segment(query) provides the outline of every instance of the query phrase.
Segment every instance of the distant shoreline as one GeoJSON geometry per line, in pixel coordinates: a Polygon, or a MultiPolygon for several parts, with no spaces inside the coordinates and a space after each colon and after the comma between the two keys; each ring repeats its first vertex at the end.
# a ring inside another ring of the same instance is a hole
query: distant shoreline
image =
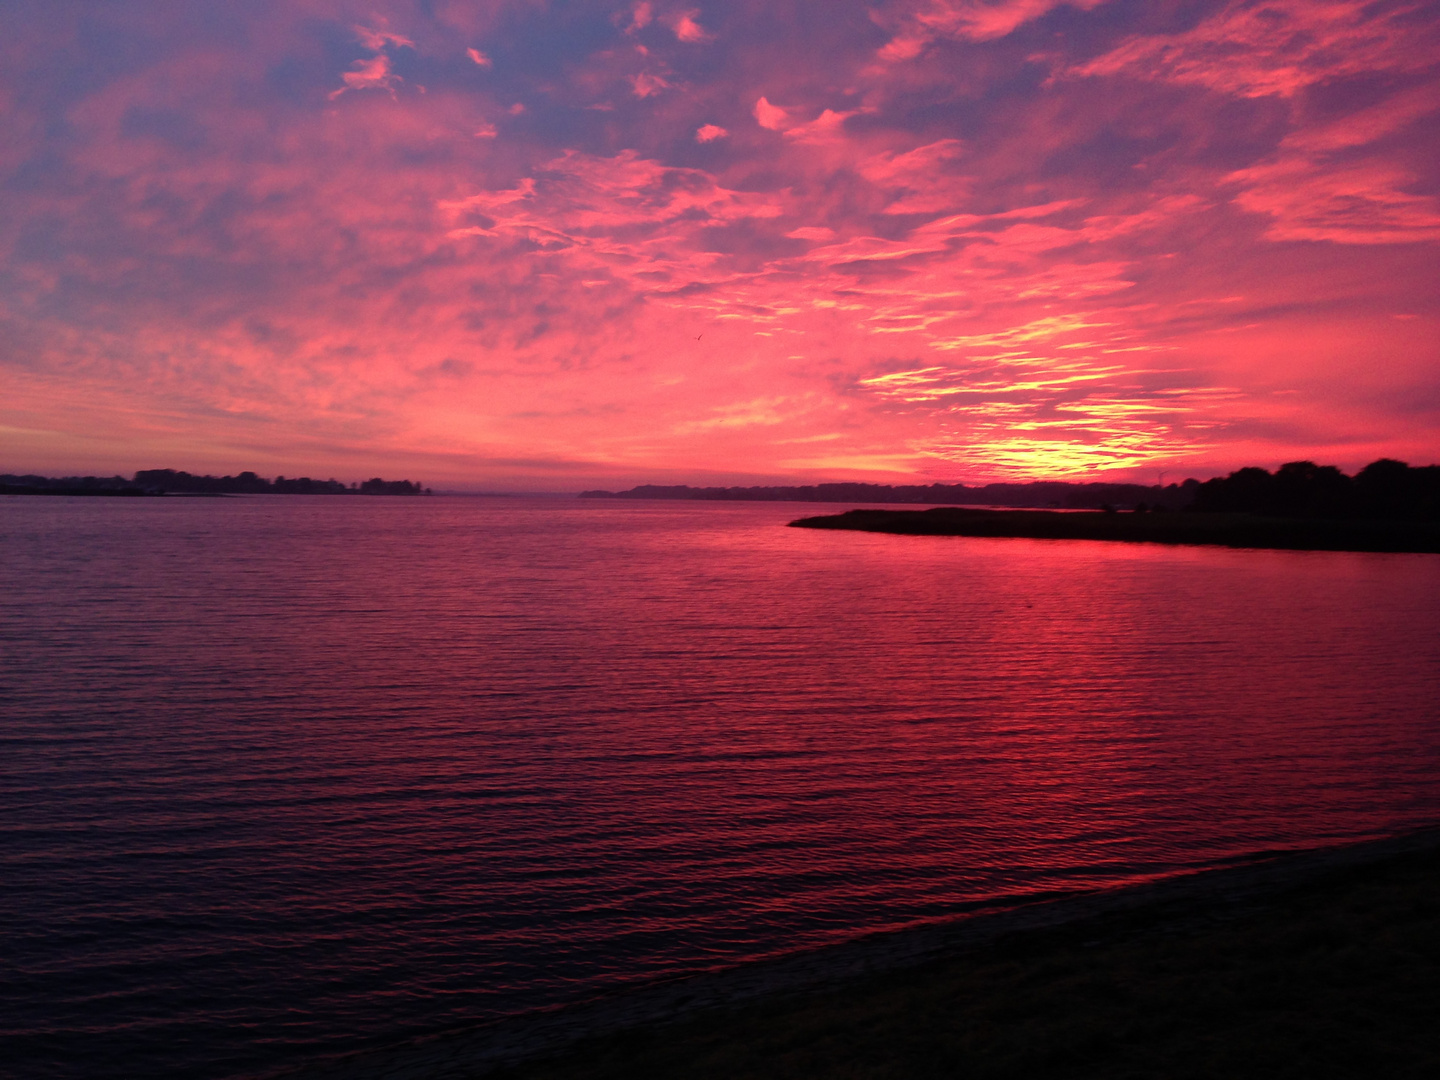
{"type": "Polygon", "coordinates": [[[121,488],[43,487],[20,485],[0,485],[0,495],[17,496],[48,496],[120,498],[171,498],[178,497],[201,498],[229,498],[230,494],[215,492],[172,492],[150,491],[133,487],[121,488]]]}
{"type": "Polygon", "coordinates": [[[948,507],[925,510],[856,509],[840,514],[801,518],[790,522],[790,527],[874,532],[906,535],[1111,541],[1269,549],[1410,553],[1440,553],[1440,522],[1265,517],[1239,513],[1180,512],[1150,513],[1081,512],[1061,513],[1043,510],[988,510],[948,507]]]}
{"type": "Polygon", "coordinates": [[[378,477],[346,484],[335,479],[319,480],[308,477],[288,478],[282,475],[271,480],[248,470],[234,476],[197,475],[171,469],[140,470],[130,479],[120,476],[72,476],[55,478],[32,474],[0,474],[0,495],[104,497],[159,497],[163,496],[212,497],[271,494],[290,495],[382,495],[405,496],[432,495],[433,491],[420,483],[407,480],[388,481],[378,477]]]}
{"type": "Polygon", "coordinates": [[[578,498],[612,500],[664,500],[720,502],[744,501],[993,506],[1045,509],[1099,509],[1107,505],[1129,508],[1139,505],[1181,509],[1191,504],[1202,485],[1193,479],[1167,486],[1109,482],[1026,481],[969,486],[962,484],[894,485],[858,482],[833,482],[799,486],[704,487],[643,485],[624,491],[589,490],[580,492],[578,498]]]}
{"type": "MultiPolygon", "coordinates": [[[[214,498],[223,499],[253,496],[307,494],[318,494],[313,492],[221,492],[199,491],[153,491],[134,488],[115,489],[63,488],[37,488],[12,485],[0,485],[0,496],[48,496],[152,499],[157,498],[214,498]]],[[[320,494],[334,495],[395,496],[392,492],[363,492],[346,491],[320,494]]],[[[475,497],[507,497],[509,496],[483,494],[475,497]]]]}

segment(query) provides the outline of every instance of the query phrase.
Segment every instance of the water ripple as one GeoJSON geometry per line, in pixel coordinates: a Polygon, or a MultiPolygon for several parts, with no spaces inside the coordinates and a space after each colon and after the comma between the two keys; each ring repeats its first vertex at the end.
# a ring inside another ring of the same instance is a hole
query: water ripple
{"type": "Polygon", "coordinates": [[[223,1077],[586,996],[666,974],[704,970],[955,915],[996,900],[1142,879],[1275,850],[1365,837],[1436,819],[1440,795],[1440,558],[1415,556],[1243,551],[804,532],[780,527],[797,509],[778,505],[599,504],[554,500],[274,498],[219,500],[0,500],[0,924],[0,1031],[12,1075],[223,1077]]]}

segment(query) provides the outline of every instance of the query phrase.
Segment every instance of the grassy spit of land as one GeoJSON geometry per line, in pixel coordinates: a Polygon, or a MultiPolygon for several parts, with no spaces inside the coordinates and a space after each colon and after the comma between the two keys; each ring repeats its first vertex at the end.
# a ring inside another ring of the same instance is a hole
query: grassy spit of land
{"type": "Polygon", "coordinates": [[[827,980],[756,995],[729,1007],[685,1008],[673,993],[670,1018],[625,1023],[623,1010],[597,1022],[549,1029],[540,1042],[500,1034],[457,1036],[387,1053],[357,1057],[318,1074],[355,1080],[487,1077],[514,1080],[602,1080],[639,1077],[922,1080],[926,1078],[1191,1077],[1430,1077],[1440,1075],[1440,831],[1328,851],[1291,855],[1113,892],[1068,898],[925,930],[878,936],[850,947],[827,980]]]}
{"type": "Polygon", "coordinates": [[[855,509],[842,514],[808,517],[789,522],[792,527],[849,530],[919,535],[1101,540],[1281,549],[1440,553],[1440,522],[1270,517],[1244,513],[1189,512],[1139,513],[1093,512],[1058,512],[1042,510],[992,510],[938,506],[927,510],[855,509]]]}

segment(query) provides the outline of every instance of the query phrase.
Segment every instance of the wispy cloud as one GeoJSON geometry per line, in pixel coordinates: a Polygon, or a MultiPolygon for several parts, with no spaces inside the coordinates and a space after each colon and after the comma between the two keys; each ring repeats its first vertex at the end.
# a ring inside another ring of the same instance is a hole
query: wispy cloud
{"type": "Polygon", "coordinates": [[[950,38],[973,42],[983,42],[1005,37],[1024,25],[1064,5],[1086,11],[1097,7],[1107,0],[931,0],[922,3],[902,2],[882,5],[875,10],[875,20],[889,29],[894,35],[880,51],[881,58],[888,61],[912,60],[933,40],[950,38]]]}
{"type": "Polygon", "coordinates": [[[383,29],[374,29],[357,25],[354,30],[356,36],[365,47],[375,52],[374,56],[357,60],[341,77],[344,85],[329,95],[332,100],[349,90],[383,89],[393,94],[395,88],[404,81],[392,71],[390,56],[384,50],[389,46],[415,47],[410,39],[383,29]]]}
{"type": "Polygon", "coordinates": [[[1234,0],[1190,30],[1175,34],[1139,35],[1128,39],[1112,51],[1075,69],[1076,75],[1122,76],[1194,85],[1246,97],[1273,95],[1291,97],[1311,86],[1369,72],[1412,72],[1434,67],[1436,37],[1433,20],[1415,21],[1420,4],[1376,5],[1359,0],[1234,0]]]}

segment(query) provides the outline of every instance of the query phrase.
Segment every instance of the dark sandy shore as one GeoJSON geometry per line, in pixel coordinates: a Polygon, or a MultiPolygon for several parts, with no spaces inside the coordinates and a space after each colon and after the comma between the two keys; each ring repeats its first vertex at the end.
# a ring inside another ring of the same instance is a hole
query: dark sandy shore
{"type": "Polygon", "coordinates": [[[926,510],[857,509],[843,513],[802,518],[789,523],[791,527],[877,532],[911,535],[1097,540],[1275,549],[1410,553],[1440,553],[1440,522],[1345,519],[1272,518],[1248,514],[1183,512],[1148,513],[1062,512],[1043,510],[992,510],[958,507],[937,507],[926,510]]]}
{"type": "Polygon", "coordinates": [[[1133,887],[1050,900],[865,939],[787,959],[664,984],[614,998],[345,1059],[295,1075],[350,1080],[434,1080],[483,1076],[522,1080],[649,1076],[719,1077],[1440,1076],[1440,829],[1338,848],[1280,855],[1133,887]]]}

